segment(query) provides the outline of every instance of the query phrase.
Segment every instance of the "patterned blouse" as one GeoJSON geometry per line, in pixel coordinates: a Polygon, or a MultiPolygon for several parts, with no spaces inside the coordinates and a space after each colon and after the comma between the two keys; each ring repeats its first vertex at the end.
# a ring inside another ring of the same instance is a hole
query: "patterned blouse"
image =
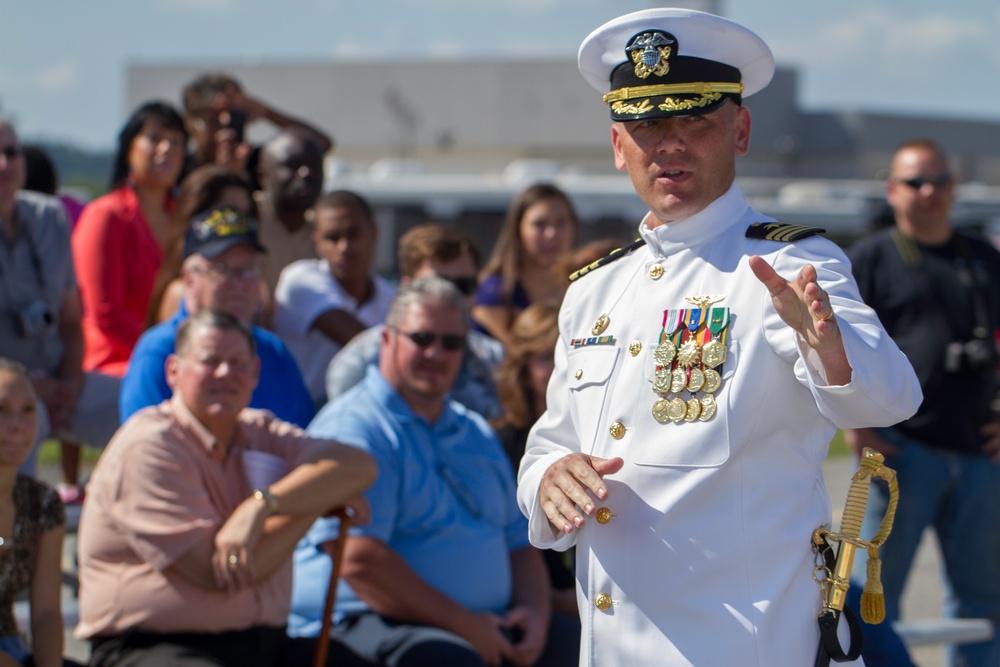
{"type": "Polygon", "coordinates": [[[12,548],[0,550],[0,637],[17,636],[18,630],[13,612],[13,605],[18,594],[30,584],[36,564],[40,537],[44,533],[66,523],[65,508],[54,489],[39,481],[18,475],[14,488],[15,522],[12,548]]]}

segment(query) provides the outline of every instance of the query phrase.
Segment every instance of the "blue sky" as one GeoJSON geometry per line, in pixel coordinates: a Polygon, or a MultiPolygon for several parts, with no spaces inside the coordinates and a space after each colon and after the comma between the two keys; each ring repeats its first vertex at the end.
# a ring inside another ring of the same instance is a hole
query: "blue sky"
{"type": "MultiPolygon", "coordinates": [[[[109,147],[128,110],[124,108],[124,79],[127,63],[239,63],[452,58],[528,58],[539,55],[573,58],[582,38],[601,23],[623,13],[660,3],[627,0],[251,0],[0,0],[0,111],[13,117],[23,137],[67,140],[88,147],[109,147]]],[[[888,111],[915,115],[950,116],[1000,121],[1000,5],[986,0],[840,0],[836,3],[781,0],[719,0],[720,12],[754,30],[768,42],[780,64],[799,67],[801,105],[810,110],[888,111]]]]}

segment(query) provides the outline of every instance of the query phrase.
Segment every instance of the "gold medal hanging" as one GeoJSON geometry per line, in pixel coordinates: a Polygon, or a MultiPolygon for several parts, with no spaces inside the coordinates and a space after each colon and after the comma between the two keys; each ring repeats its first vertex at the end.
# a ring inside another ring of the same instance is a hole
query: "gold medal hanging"
{"type": "Polygon", "coordinates": [[[705,369],[703,372],[704,376],[703,391],[708,394],[713,394],[720,388],[722,381],[720,374],[713,369],[705,369]]]}
{"type": "Polygon", "coordinates": [[[652,406],[652,416],[660,424],[707,421],[714,417],[718,409],[714,393],[720,389],[722,383],[721,368],[727,357],[726,334],[730,317],[728,308],[710,308],[711,304],[720,300],[710,297],[688,298],[697,308],[670,310],[664,311],[663,326],[658,344],[652,355],[656,365],[652,388],[657,397],[652,406]],[[686,401],[681,394],[686,391],[691,394],[686,401]]]}
{"type": "Polygon", "coordinates": [[[689,372],[689,376],[687,386],[687,390],[694,394],[700,391],[705,381],[705,374],[698,368],[692,368],[689,372]]]}
{"type": "Polygon", "coordinates": [[[670,387],[670,393],[678,394],[683,391],[687,383],[687,373],[682,369],[678,368],[672,372],[672,379],[670,387]]]}
{"type": "Polygon", "coordinates": [[[702,351],[696,340],[690,339],[681,345],[677,355],[677,364],[681,367],[687,369],[699,364],[701,360],[702,351]]]}
{"type": "Polygon", "coordinates": [[[707,367],[714,368],[724,363],[727,353],[726,346],[717,339],[713,339],[703,347],[703,361],[707,367]]]}
{"type": "Polygon", "coordinates": [[[670,393],[675,382],[672,367],[676,356],[677,342],[673,335],[681,325],[683,311],[673,310],[665,310],[659,341],[653,353],[653,358],[656,365],[652,390],[657,395],[670,393]]]}
{"type": "Polygon", "coordinates": [[[705,365],[711,368],[716,368],[725,362],[727,350],[724,340],[730,317],[729,308],[711,308],[707,318],[706,335],[710,336],[711,340],[704,344],[702,357],[705,365]]]}
{"type": "Polygon", "coordinates": [[[661,398],[654,402],[652,409],[652,414],[655,420],[662,424],[668,423],[671,419],[669,409],[669,404],[670,402],[661,398]]]}
{"type": "Polygon", "coordinates": [[[717,404],[713,395],[710,394],[701,399],[701,412],[698,418],[701,421],[708,421],[716,414],[717,408],[717,404]]]}
{"type": "Polygon", "coordinates": [[[661,343],[656,348],[654,352],[654,360],[660,367],[669,367],[672,363],[676,355],[676,349],[672,340],[668,338],[661,343]]]}
{"type": "Polygon", "coordinates": [[[680,422],[684,420],[687,410],[687,405],[684,400],[678,397],[676,397],[668,402],[667,410],[667,414],[670,419],[676,422],[680,422]]]}
{"type": "Polygon", "coordinates": [[[653,386],[653,392],[657,394],[667,393],[671,390],[672,372],[667,368],[661,368],[655,371],[653,386]]]}
{"type": "Polygon", "coordinates": [[[692,397],[687,402],[685,411],[684,420],[688,422],[693,422],[697,420],[701,412],[702,406],[697,398],[692,397]]]}

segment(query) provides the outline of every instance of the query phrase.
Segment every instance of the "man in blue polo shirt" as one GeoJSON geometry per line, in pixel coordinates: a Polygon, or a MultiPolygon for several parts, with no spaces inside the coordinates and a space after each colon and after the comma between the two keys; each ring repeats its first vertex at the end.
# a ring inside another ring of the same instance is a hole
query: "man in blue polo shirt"
{"type": "MultiPolygon", "coordinates": [[[[540,553],[527,544],[527,523],[517,510],[513,475],[501,445],[483,417],[447,397],[460,368],[468,329],[468,304],[453,283],[439,277],[418,278],[401,287],[389,309],[382,333],[378,366],[369,366],[364,381],[322,409],[308,431],[335,436],[337,441],[366,450],[378,462],[379,478],[365,496],[371,507],[371,524],[352,528],[343,552],[343,583],[339,590],[333,637],[373,665],[476,667],[501,664],[561,666],[578,664],[579,629],[551,619],[547,575],[540,553]]],[[[292,610],[288,632],[293,636],[316,636],[322,623],[323,595],[332,567],[322,545],[337,534],[336,521],[320,519],[296,549],[292,610]]]]}
{"type": "MultiPolygon", "coordinates": [[[[175,351],[174,342],[179,324],[189,316],[205,309],[221,310],[250,325],[260,305],[260,254],[266,251],[258,239],[258,223],[253,217],[229,207],[218,207],[200,214],[191,222],[186,235],[181,275],[185,289],[182,304],[173,318],[150,329],[141,337],[134,349],[120,392],[120,416],[122,423],[137,410],[158,404],[172,395],[165,376],[166,358],[175,351]]],[[[260,380],[251,398],[250,407],[270,410],[280,419],[305,427],[313,416],[313,407],[297,364],[278,336],[260,327],[252,326],[261,365],[260,380]]]]}

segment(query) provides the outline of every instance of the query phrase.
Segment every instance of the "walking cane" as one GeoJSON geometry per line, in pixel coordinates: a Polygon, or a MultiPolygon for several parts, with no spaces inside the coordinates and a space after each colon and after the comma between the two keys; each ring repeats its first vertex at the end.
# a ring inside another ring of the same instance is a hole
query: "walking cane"
{"type": "Polygon", "coordinates": [[[331,515],[340,518],[339,531],[334,554],[331,556],[333,560],[333,567],[326,595],[320,633],[316,641],[313,663],[313,667],[324,667],[326,662],[330,639],[330,633],[337,592],[337,587],[343,559],[343,555],[349,524],[349,520],[345,508],[337,508],[331,515]]]}

